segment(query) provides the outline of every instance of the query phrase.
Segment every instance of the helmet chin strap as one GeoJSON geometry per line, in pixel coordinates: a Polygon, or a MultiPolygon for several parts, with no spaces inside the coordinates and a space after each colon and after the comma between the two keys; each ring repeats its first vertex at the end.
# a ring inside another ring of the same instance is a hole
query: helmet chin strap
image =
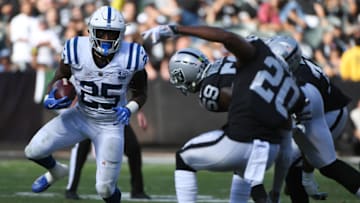
{"type": "Polygon", "coordinates": [[[209,63],[204,69],[199,78],[199,81],[202,81],[207,75],[208,70],[209,70],[212,65],[212,63],[209,63]]]}

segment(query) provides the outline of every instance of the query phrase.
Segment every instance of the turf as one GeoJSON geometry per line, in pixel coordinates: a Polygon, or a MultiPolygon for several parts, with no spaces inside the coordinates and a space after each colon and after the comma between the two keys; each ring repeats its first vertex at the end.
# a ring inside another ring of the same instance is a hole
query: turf
{"type": "MultiPolygon", "coordinates": [[[[76,202],[80,203],[85,202],[90,203],[103,201],[96,195],[95,186],[95,165],[94,161],[88,161],[84,167],[78,192],[83,200],[68,200],[64,198],[64,190],[67,183],[65,179],[58,182],[52,186],[46,191],[40,194],[35,194],[31,192],[31,184],[44,170],[30,161],[24,160],[0,160],[0,203],[65,203],[76,202]]],[[[130,178],[127,164],[123,163],[119,185],[123,193],[123,203],[132,202],[142,202],[167,203],[175,202],[175,194],[173,176],[174,164],[152,164],[144,163],[143,169],[146,192],[152,197],[152,201],[133,200],[129,198],[129,180],[130,178]]],[[[198,173],[199,196],[200,202],[228,202],[229,187],[231,180],[231,173],[219,173],[202,171],[198,173]]],[[[321,191],[325,191],[329,193],[328,201],[310,201],[315,203],[319,202],[342,203],[354,203],[360,201],[335,182],[331,180],[327,179],[316,173],[317,179],[321,187],[321,191]]],[[[272,169],[266,173],[265,185],[269,188],[271,183],[272,169]]],[[[282,203],[289,203],[290,201],[287,196],[282,195],[282,203]]],[[[62,160],[66,163],[68,160],[62,160]]]]}

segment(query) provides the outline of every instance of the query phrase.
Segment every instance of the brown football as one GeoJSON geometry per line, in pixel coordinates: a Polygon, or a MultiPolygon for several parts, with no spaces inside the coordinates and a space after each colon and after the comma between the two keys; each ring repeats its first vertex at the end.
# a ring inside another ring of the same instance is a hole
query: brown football
{"type": "Polygon", "coordinates": [[[71,82],[66,78],[64,78],[57,80],[53,85],[57,90],[55,93],[55,98],[58,99],[63,97],[66,96],[71,100],[72,100],[75,98],[76,94],[75,88],[71,82]]]}

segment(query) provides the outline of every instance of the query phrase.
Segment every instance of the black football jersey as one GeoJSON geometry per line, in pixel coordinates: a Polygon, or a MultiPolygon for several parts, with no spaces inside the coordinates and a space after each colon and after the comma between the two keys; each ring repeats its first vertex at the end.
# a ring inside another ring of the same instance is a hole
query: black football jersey
{"type": "Polygon", "coordinates": [[[228,112],[228,107],[221,106],[219,103],[219,100],[221,88],[227,87],[231,88],[236,72],[236,64],[235,66],[236,61],[235,57],[231,56],[227,56],[229,57],[224,57],[215,61],[206,73],[204,80],[202,81],[199,96],[201,106],[209,111],[216,112],[228,112]]]}
{"type": "Polygon", "coordinates": [[[291,114],[302,109],[305,104],[305,97],[297,84],[288,71],[288,67],[285,61],[276,57],[265,43],[258,38],[254,37],[250,41],[256,48],[256,53],[252,61],[242,62],[236,73],[233,84],[232,99],[229,108],[227,133],[231,139],[246,142],[250,142],[254,139],[260,139],[269,141],[271,143],[280,143],[281,135],[278,133],[279,129],[290,129],[291,125],[291,114]]]}
{"type": "Polygon", "coordinates": [[[316,87],[320,92],[323,99],[324,105],[324,111],[327,112],[342,108],[346,106],[350,102],[350,98],[343,93],[340,89],[335,86],[325,74],[319,66],[312,61],[308,59],[303,57],[299,67],[294,74],[298,84],[306,83],[310,83],[316,87]]]}

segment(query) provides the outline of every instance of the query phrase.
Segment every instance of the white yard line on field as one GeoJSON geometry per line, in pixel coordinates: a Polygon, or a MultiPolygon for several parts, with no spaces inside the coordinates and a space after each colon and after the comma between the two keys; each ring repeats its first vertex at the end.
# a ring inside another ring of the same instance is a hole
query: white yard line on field
{"type": "MultiPolygon", "coordinates": [[[[122,200],[132,202],[176,202],[176,198],[175,195],[151,195],[151,199],[150,200],[138,199],[131,199],[130,197],[130,193],[123,192],[122,195],[122,200]]],[[[13,195],[15,196],[36,197],[42,197],[46,198],[53,197],[64,197],[63,194],[47,192],[42,193],[22,192],[18,192],[13,195]]],[[[196,202],[207,203],[226,203],[230,201],[227,199],[218,199],[208,195],[198,195],[198,201],[196,202]]],[[[80,195],[80,198],[84,199],[97,200],[103,200],[98,195],[94,194],[84,194],[80,195]]],[[[3,196],[5,195],[0,195],[3,196]]]]}

